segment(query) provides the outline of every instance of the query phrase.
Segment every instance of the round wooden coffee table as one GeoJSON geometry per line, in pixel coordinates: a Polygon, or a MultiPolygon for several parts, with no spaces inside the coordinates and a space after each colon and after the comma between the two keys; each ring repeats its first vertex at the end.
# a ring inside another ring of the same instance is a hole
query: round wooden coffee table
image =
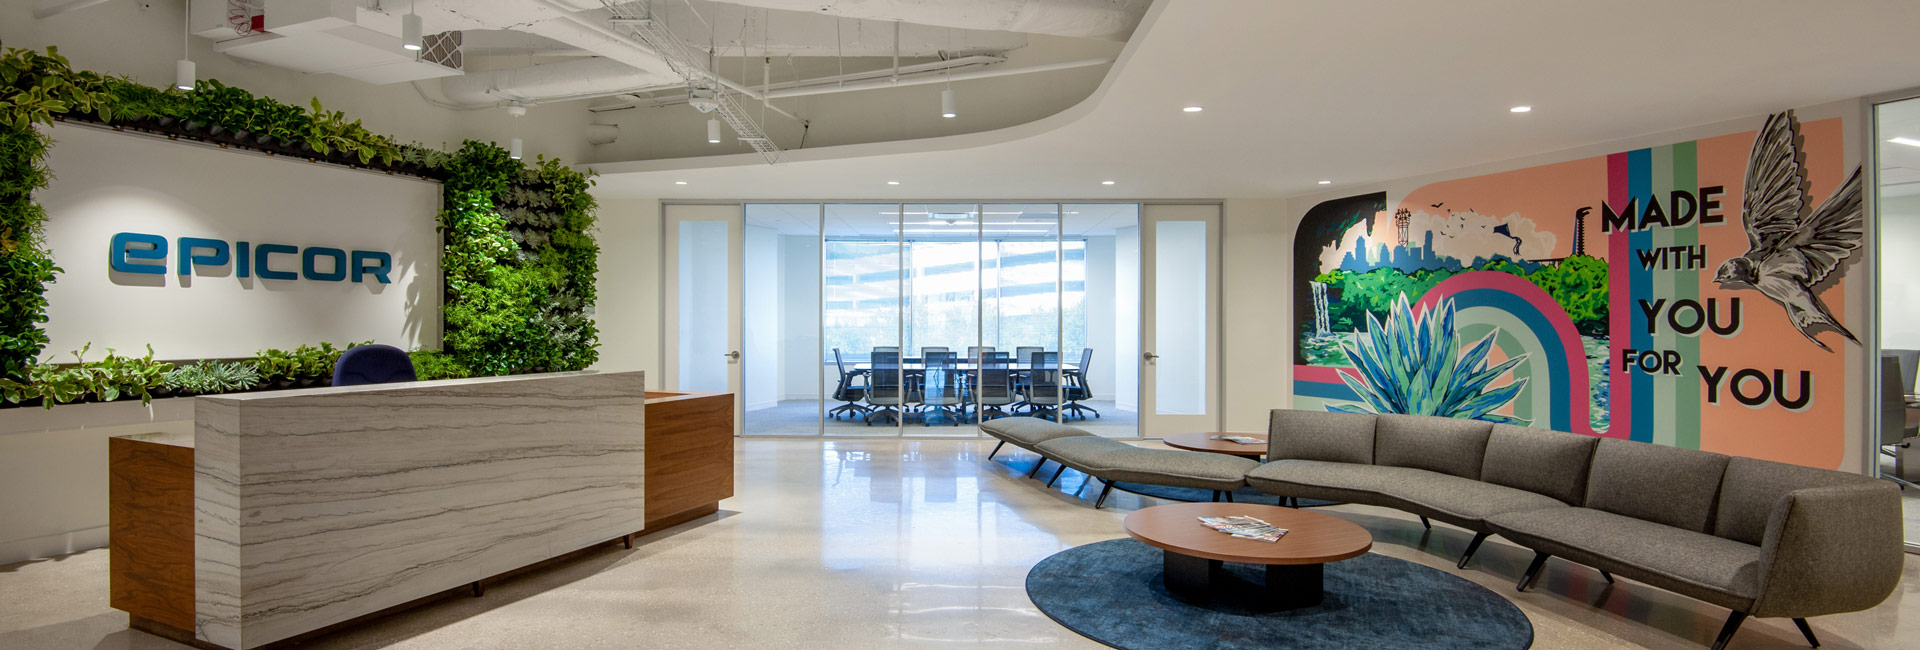
{"type": "Polygon", "coordinates": [[[1184,433],[1167,435],[1161,441],[1168,446],[1178,449],[1207,452],[1249,457],[1259,457],[1265,455],[1267,448],[1265,442],[1268,438],[1266,434],[1252,433],[1235,433],[1206,432],[1202,433],[1184,433]],[[1215,439],[1211,437],[1229,435],[1257,438],[1263,442],[1259,444],[1242,444],[1226,440],[1215,439]]]}
{"type": "Polygon", "coordinates": [[[1218,596],[1215,583],[1223,562],[1258,564],[1266,566],[1264,590],[1257,595],[1269,609],[1290,609],[1318,605],[1323,597],[1324,564],[1360,556],[1371,549],[1371,535],[1363,527],[1339,518],[1291,508],[1234,503],[1187,503],[1151,507],[1128,514],[1122,522],[1127,533],[1137,540],[1163,550],[1163,579],[1170,593],[1183,600],[1204,605],[1218,596]],[[1272,543],[1238,538],[1204,526],[1197,518],[1203,516],[1251,516],[1290,531],[1279,540],[1272,543]]]}

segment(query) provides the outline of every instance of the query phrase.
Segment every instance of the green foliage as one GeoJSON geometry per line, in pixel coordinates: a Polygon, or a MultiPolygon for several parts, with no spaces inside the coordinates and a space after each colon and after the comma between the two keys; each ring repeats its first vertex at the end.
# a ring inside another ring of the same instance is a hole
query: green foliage
{"type": "MultiPolygon", "coordinates": [[[[446,350],[443,365],[451,373],[502,374],[533,369],[567,370],[583,368],[597,360],[597,330],[592,321],[598,251],[591,177],[546,157],[527,166],[493,143],[468,141],[454,154],[416,143],[400,145],[314,100],[306,107],[287,104],[209,79],[187,92],[145,86],[132,81],[75,69],[50,46],[45,53],[11,48],[0,54],[0,375],[12,388],[0,387],[17,402],[41,385],[57,404],[86,394],[84,378],[60,368],[41,368],[37,358],[48,340],[41,326],[46,322],[45,286],[60,272],[40,236],[46,213],[31,198],[53,178],[44,163],[50,140],[35,127],[68,116],[104,121],[153,120],[163,127],[178,120],[287,147],[303,144],[322,157],[348,153],[361,163],[436,170],[443,178],[447,208],[440,220],[446,235],[446,350]],[[511,204],[511,231],[497,206],[511,204]]],[[[266,349],[248,366],[264,382],[326,377],[341,350],[325,344],[288,351],[266,349]]]]}
{"type": "Polygon", "coordinates": [[[446,284],[444,354],[475,375],[497,375],[534,369],[567,370],[584,368],[597,360],[597,330],[591,321],[591,306],[595,298],[598,248],[594,238],[594,202],[590,177],[543,156],[531,168],[509,157],[506,151],[492,144],[467,141],[448,166],[446,206],[440,225],[447,242],[441,265],[446,284]],[[518,206],[503,211],[502,202],[518,206]]]}
{"type": "Polygon", "coordinates": [[[472,377],[471,371],[443,352],[422,350],[409,353],[417,379],[423,381],[472,377]]]}
{"type": "Polygon", "coordinates": [[[1359,335],[1355,343],[1342,346],[1362,379],[1342,373],[1340,377],[1364,402],[1359,405],[1328,405],[1328,410],[1337,412],[1427,415],[1526,425],[1526,420],[1492,413],[1517,397],[1528,382],[1522,378],[1492,389],[1486,387],[1526,359],[1527,355],[1518,355],[1487,369],[1487,357],[1499,332],[1493,332],[1462,352],[1455,328],[1455,308],[1451,299],[1442,301],[1435,310],[1414,314],[1405,293],[1396,300],[1385,325],[1369,314],[1367,331],[1359,335]]]}
{"type": "Polygon", "coordinates": [[[150,345],[144,357],[124,357],[109,349],[106,357],[97,362],[87,362],[84,357],[90,349],[90,344],[72,353],[76,362],[70,366],[58,366],[48,361],[31,366],[23,381],[11,378],[0,378],[0,397],[13,404],[38,398],[46,409],[58,404],[69,403],[91,396],[101,401],[114,401],[127,397],[138,396],[144,404],[151,402],[151,391],[164,385],[164,378],[174,368],[172,364],[154,361],[150,345]]]}
{"type": "Polygon", "coordinates": [[[238,392],[252,389],[261,383],[260,377],[253,364],[240,362],[207,361],[198,364],[182,366],[166,374],[164,382],[165,386],[182,391],[205,395],[238,392]]]}
{"type": "Polygon", "coordinates": [[[1546,292],[1563,308],[1579,332],[1588,336],[1605,336],[1609,328],[1608,262],[1588,256],[1572,256],[1553,264],[1542,264],[1529,273],[1524,267],[1502,259],[1491,260],[1478,268],[1455,271],[1419,269],[1409,274],[1387,266],[1363,273],[1335,270],[1321,274],[1314,281],[1328,285],[1331,298],[1328,305],[1330,330],[1340,332],[1356,331],[1370,316],[1389,314],[1393,301],[1402,295],[1420,297],[1439,284],[1461,273],[1476,271],[1503,272],[1522,277],[1546,292]]]}

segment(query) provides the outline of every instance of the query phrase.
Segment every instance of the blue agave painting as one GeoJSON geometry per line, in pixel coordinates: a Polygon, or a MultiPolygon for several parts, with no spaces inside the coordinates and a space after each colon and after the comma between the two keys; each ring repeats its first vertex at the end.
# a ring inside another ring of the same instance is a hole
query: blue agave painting
{"type": "Polygon", "coordinates": [[[1404,293],[1394,302],[1385,325],[1369,312],[1367,331],[1355,333],[1355,341],[1340,346],[1362,378],[1341,374],[1341,378],[1363,401],[1356,405],[1328,405],[1330,412],[1430,415],[1524,425],[1529,421],[1492,412],[1512,402],[1526,386],[1525,378],[1492,389],[1488,385],[1525,360],[1527,355],[1518,355],[1490,368],[1486,360],[1498,331],[1463,349],[1455,330],[1455,308],[1452,299],[1443,300],[1436,308],[1415,313],[1404,293]]]}

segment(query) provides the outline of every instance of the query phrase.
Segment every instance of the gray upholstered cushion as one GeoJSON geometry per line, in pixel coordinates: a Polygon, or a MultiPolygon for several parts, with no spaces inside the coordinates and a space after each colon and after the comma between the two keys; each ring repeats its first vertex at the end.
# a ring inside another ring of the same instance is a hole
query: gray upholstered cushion
{"type": "Polygon", "coordinates": [[[1234,490],[1245,485],[1245,474],[1259,463],[1245,458],[1216,453],[1141,448],[1101,437],[1063,437],[1040,443],[1036,451],[1067,466],[1104,480],[1216,490],[1234,490]]]}
{"type": "Polygon", "coordinates": [[[1584,435],[1505,424],[1495,424],[1488,440],[1480,480],[1495,484],[1524,490],[1551,497],[1570,505],[1583,503],[1589,465],[1597,438],[1584,435]]]}
{"type": "Polygon", "coordinates": [[[1375,415],[1283,409],[1273,409],[1270,414],[1268,458],[1273,459],[1295,459],[1364,464],[1372,464],[1375,442],[1375,415]]]}
{"type": "Polygon", "coordinates": [[[1557,508],[1496,514],[1486,520],[1492,530],[1524,546],[1736,610],[1748,611],[1760,591],[1761,549],[1756,546],[1598,510],[1583,508],[1557,508]]]}
{"type": "Polygon", "coordinates": [[[1712,533],[1718,536],[1755,545],[1762,544],[1769,520],[1783,497],[1795,489],[1847,485],[1876,485],[1878,480],[1860,475],[1747,458],[1735,457],[1730,459],[1724,475],[1712,533]]]}
{"type": "Polygon", "coordinates": [[[1491,422],[1430,416],[1378,415],[1373,464],[1421,469],[1472,479],[1479,479],[1484,459],[1484,453],[1492,426],[1491,422]]]}
{"type": "Polygon", "coordinates": [[[1012,417],[993,419],[979,425],[981,430],[991,436],[1031,449],[1043,442],[1058,438],[1094,435],[1084,430],[1037,418],[1025,417],[1012,417]]]}
{"type": "Polygon", "coordinates": [[[1617,439],[1601,439],[1596,446],[1588,483],[1585,507],[1609,512],[1700,533],[1709,533],[1720,486],[1729,458],[1720,454],[1617,439]]]}
{"type": "Polygon", "coordinates": [[[1528,491],[1430,471],[1407,468],[1380,468],[1389,472],[1384,473],[1386,496],[1398,501],[1400,509],[1478,531],[1485,530],[1484,520],[1493,515],[1510,512],[1546,509],[1566,509],[1568,505],[1554,498],[1528,491]]]}
{"type": "Polygon", "coordinates": [[[1340,501],[1385,506],[1397,505],[1384,496],[1387,470],[1396,468],[1383,468],[1370,465],[1311,460],[1285,459],[1268,462],[1246,473],[1246,482],[1261,491],[1276,495],[1340,501]]]}

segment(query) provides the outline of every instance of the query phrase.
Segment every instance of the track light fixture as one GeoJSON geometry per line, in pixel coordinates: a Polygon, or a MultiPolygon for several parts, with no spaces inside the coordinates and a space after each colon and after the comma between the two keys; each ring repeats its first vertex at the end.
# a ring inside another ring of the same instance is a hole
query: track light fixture
{"type": "Polygon", "coordinates": [[[951,88],[942,89],[941,98],[941,104],[942,110],[940,115],[944,118],[953,118],[957,116],[955,91],[951,88]]]}
{"type": "Polygon", "coordinates": [[[176,88],[185,91],[192,91],[196,86],[197,78],[195,62],[189,59],[181,59],[176,62],[176,88]]]}
{"type": "Polygon", "coordinates": [[[717,144],[721,142],[721,122],[717,119],[709,119],[707,123],[707,142],[711,144],[717,144]]]}
{"type": "Polygon", "coordinates": [[[522,139],[517,137],[510,140],[509,153],[510,158],[517,160],[521,159],[523,154],[523,144],[522,139]]]}
{"type": "Polygon", "coordinates": [[[186,3],[186,19],[183,23],[183,58],[176,62],[176,88],[185,91],[191,91],[196,87],[197,81],[196,63],[190,59],[191,17],[191,0],[186,3]]]}

